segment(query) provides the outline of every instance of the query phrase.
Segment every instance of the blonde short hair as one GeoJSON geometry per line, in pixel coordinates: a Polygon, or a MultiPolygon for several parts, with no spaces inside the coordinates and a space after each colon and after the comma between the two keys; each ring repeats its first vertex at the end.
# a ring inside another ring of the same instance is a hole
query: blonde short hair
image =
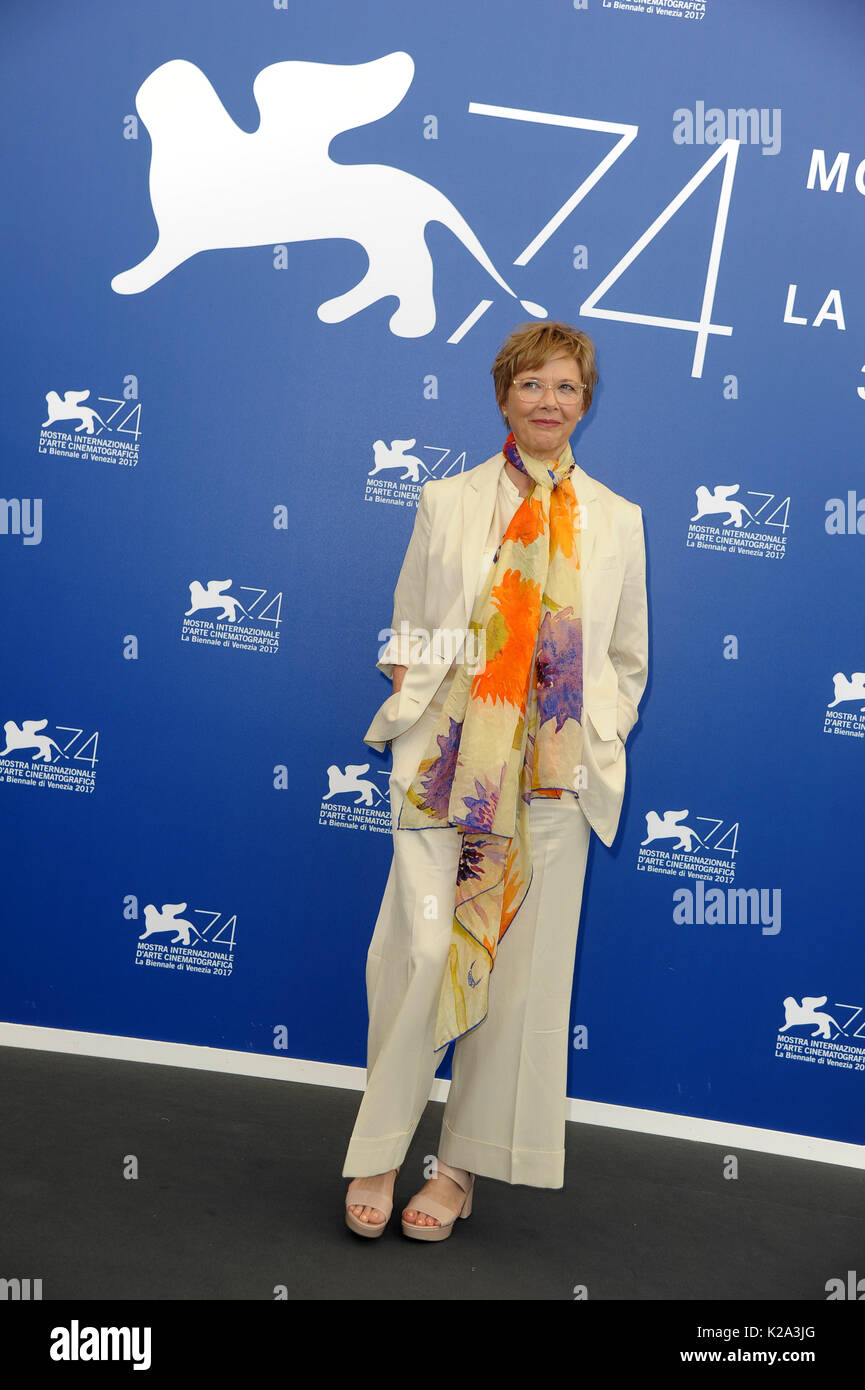
{"type": "Polygon", "coordinates": [[[526,323],[515,328],[500,348],[491,369],[498,406],[504,414],[504,404],[510,387],[516,376],[523,372],[537,370],[552,356],[565,352],[574,357],[585,387],[582,404],[585,412],[589,408],[598,378],[593,341],[584,333],[563,322],[545,321],[540,323],[526,323]]]}

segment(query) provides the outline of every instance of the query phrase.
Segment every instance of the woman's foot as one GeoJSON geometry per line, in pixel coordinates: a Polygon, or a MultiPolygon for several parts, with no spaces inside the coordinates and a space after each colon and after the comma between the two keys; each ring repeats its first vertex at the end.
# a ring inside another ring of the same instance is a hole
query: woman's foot
{"type": "MultiPolygon", "coordinates": [[[[387,1173],[356,1178],[350,1182],[348,1192],[350,1196],[354,1184],[369,1188],[381,1189],[383,1196],[392,1199],[393,1189],[397,1170],[391,1170],[387,1173]]],[[[368,1205],[350,1204],[347,1209],[359,1220],[372,1225],[382,1224],[387,1218],[382,1210],[368,1205]]]]}
{"type": "MultiPolygon", "coordinates": [[[[429,1180],[417,1196],[428,1195],[455,1213],[459,1213],[466,1199],[466,1192],[452,1179],[441,1174],[429,1180]]],[[[437,1226],[441,1224],[436,1218],[409,1207],[402,1212],[403,1219],[412,1225],[437,1226]]]]}

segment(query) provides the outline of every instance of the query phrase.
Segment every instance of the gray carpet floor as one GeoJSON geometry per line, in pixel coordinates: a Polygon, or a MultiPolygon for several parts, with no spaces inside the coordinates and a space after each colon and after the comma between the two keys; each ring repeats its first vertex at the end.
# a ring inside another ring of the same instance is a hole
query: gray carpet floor
{"type": "MultiPolygon", "coordinates": [[[[444,1242],[422,1243],[405,1239],[395,1218],[380,1240],[357,1238],[345,1227],[342,1164],[361,1094],[316,1086],[14,1048],[1,1048],[2,1105],[0,1278],[42,1279],[42,1300],[273,1300],[283,1288],[289,1300],[574,1300],[581,1288],[590,1300],[826,1301],[826,1282],[854,1271],[865,1278],[865,1173],[851,1168],[579,1124],[568,1124],[565,1187],[556,1192],[477,1179],[473,1214],[444,1242]],[[723,1177],[725,1152],[738,1156],[737,1179],[723,1177]]],[[[430,1102],[398,1179],[394,1217],[421,1185],[423,1159],[435,1151],[442,1106],[430,1102]]]]}

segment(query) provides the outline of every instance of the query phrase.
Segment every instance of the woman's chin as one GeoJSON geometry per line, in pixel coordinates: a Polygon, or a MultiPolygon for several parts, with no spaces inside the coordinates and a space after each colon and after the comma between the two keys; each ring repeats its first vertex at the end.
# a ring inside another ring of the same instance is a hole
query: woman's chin
{"type": "Polygon", "coordinates": [[[539,429],[524,437],[522,441],[517,440],[517,448],[524,448],[529,455],[543,461],[556,459],[567,441],[562,439],[558,433],[539,429]]]}

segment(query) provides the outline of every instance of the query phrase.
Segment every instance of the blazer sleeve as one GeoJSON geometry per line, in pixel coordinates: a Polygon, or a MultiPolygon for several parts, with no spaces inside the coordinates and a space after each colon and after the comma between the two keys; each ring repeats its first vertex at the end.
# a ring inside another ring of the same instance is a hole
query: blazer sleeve
{"type": "Polygon", "coordinates": [[[422,629],[424,617],[431,518],[428,483],[421,490],[413,528],[394,592],[394,603],[391,629],[379,634],[379,639],[386,642],[380,650],[376,667],[392,680],[394,664],[410,666],[410,634],[412,629],[422,629]]]}
{"type": "Polygon", "coordinates": [[[617,733],[624,744],[638,717],[638,707],[646,686],[648,671],[648,623],[644,527],[641,508],[635,504],[634,520],[627,544],[625,576],[610,646],[609,654],[617,673],[619,689],[617,720],[617,733]]]}

